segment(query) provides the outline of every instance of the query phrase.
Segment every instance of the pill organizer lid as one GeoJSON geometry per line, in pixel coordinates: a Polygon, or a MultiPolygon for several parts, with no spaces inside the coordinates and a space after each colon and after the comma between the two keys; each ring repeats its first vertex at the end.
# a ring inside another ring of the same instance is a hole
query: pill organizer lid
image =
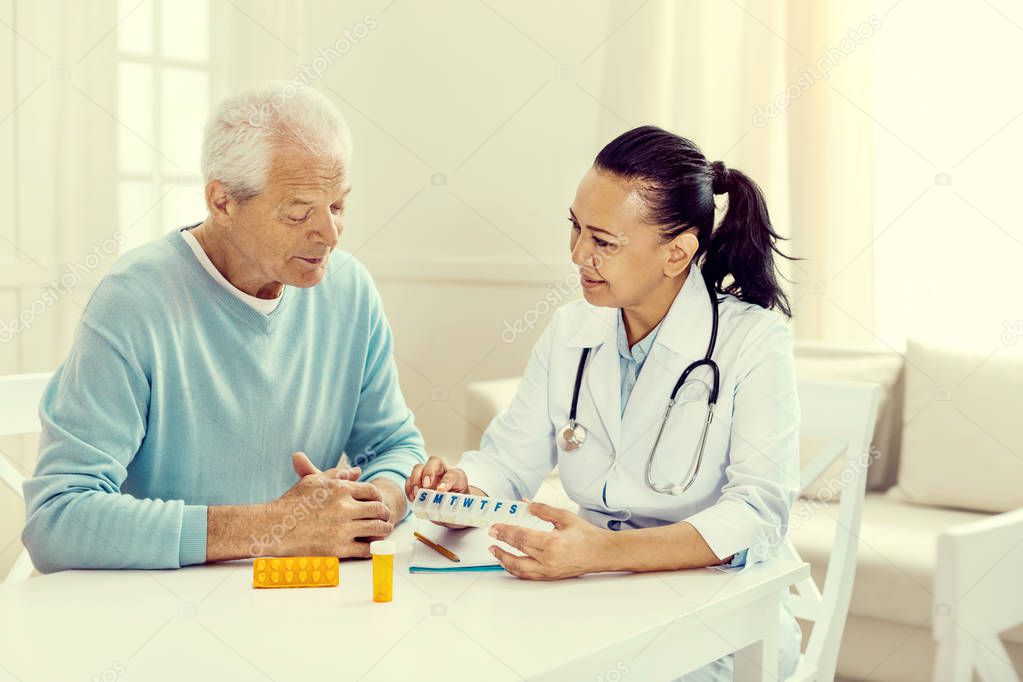
{"type": "Polygon", "coordinates": [[[386,555],[393,555],[396,551],[396,546],[394,541],[387,540],[371,541],[370,548],[371,554],[386,555]]]}

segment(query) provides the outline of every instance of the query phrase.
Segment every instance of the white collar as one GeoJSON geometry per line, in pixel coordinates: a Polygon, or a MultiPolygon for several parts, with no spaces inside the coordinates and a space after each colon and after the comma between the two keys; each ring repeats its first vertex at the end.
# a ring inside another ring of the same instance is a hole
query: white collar
{"type": "MultiPolygon", "coordinates": [[[[694,263],[690,267],[686,280],[661,323],[655,342],[687,358],[697,359],[704,356],[711,331],[712,311],[707,288],[700,268],[694,263]]],[[[582,310],[577,332],[568,339],[567,345],[580,348],[594,347],[606,342],[616,346],[617,321],[614,315],[620,315],[619,309],[593,306],[587,303],[582,310]]]]}
{"type": "Polygon", "coordinates": [[[276,310],[281,300],[281,296],[271,299],[264,299],[253,296],[239,289],[229,282],[220,271],[216,268],[198,240],[191,232],[191,228],[180,231],[181,236],[189,246],[203,268],[217,283],[241,301],[264,315],[268,315],[276,310]]]}

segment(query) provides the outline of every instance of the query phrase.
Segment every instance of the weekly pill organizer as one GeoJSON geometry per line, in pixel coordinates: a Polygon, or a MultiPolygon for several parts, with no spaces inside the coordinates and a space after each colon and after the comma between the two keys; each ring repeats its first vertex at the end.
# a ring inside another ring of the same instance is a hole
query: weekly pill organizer
{"type": "Polygon", "coordinates": [[[502,566],[489,551],[490,545],[496,545],[515,555],[523,555],[519,550],[488,535],[486,527],[496,523],[522,526],[541,530],[552,530],[552,524],[529,513],[527,503],[519,500],[500,499],[425,489],[419,489],[412,503],[412,513],[421,519],[470,527],[465,529],[447,529],[431,523],[421,522],[416,531],[458,556],[460,561],[454,562],[422,543],[415,543],[408,570],[413,573],[503,571],[502,566]]]}
{"type": "Polygon", "coordinates": [[[415,516],[443,523],[466,526],[486,527],[495,523],[500,523],[525,526],[533,526],[538,519],[528,512],[527,503],[519,500],[498,499],[459,493],[444,492],[428,489],[419,489],[412,504],[412,512],[415,516]]]}

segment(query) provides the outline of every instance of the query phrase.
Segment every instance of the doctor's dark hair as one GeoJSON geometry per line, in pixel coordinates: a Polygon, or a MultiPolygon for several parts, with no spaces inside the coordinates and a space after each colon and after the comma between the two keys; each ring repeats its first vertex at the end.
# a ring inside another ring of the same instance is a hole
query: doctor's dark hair
{"type": "Polygon", "coordinates": [[[642,126],[624,133],[606,145],[596,157],[593,167],[628,182],[636,182],[647,209],[646,220],[660,227],[663,240],[670,241],[686,230],[695,227],[699,245],[694,261],[699,264],[706,280],[719,292],[732,294],[741,300],[768,308],[776,308],[791,318],[789,301],[777,282],[774,254],[793,260],[776,248],[775,241],[782,238],[772,227],[763,193],[757,184],[742,172],[726,168],[722,161],[710,162],[692,141],[654,126],[642,126]],[[728,208],[718,227],[714,230],[715,194],[728,194],[728,208]]]}

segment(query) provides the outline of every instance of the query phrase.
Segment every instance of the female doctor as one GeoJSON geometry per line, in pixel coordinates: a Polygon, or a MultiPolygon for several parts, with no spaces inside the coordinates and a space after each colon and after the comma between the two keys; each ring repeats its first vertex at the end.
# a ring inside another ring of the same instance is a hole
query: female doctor
{"type": "MultiPolygon", "coordinates": [[[[784,534],[799,481],[797,439],[799,418],[787,300],[775,277],[775,234],[760,188],[743,173],[707,159],[692,141],[650,125],[624,133],[604,147],[581,181],[569,212],[571,256],[580,274],[584,299],[560,307],[537,343],[511,405],[488,426],[479,450],[466,452],[455,469],[435,457],[415,468],[405,484],[410,501],[419,487],[515,499],[532,497],[556,465],[566,494],[580,506],[579,514],[533,502],[529,512],[554,524],[551,532],[494,523],[489,533],[526,554],[519,558],[495,546],[490,549],[508,572],[521,578],[551,580],[607,571],[659,571],[719,565],[744,566],[768,558],[784,534]],[[715,197],[727,194],[727,211],[715,229],[715,197]]],[[[784,606],[779,655],[782,679],[792,672],[799,652],[799,629],[784,606]]],[[[728,657],[699,672],[699,679],[731,679],[731,661],[728,657]]]]}

